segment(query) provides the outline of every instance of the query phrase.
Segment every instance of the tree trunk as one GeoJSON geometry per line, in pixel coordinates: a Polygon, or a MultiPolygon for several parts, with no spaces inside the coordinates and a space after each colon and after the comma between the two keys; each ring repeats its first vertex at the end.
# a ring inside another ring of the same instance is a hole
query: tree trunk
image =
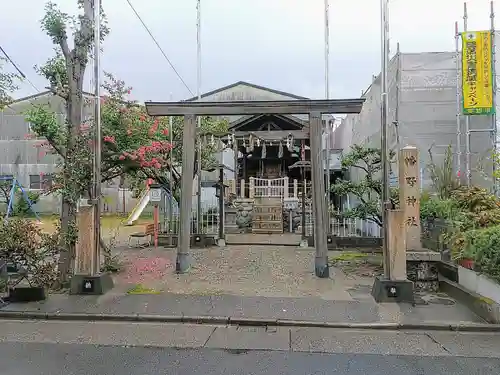
{"type": "Polygon", "coordinates": [[[61,220],[61,246],[64,250],[61,254],[58,264],[59,268],[59,281],[61,285],[67,283],[73,270],[73,266],[75,255],[75,248],[77,236],[76,220],[76,216],[78,196],[81,190],[72,178],[73,168],[78,168],[78,160],[74,160],[75,150],[80,132],[80,125],[82,121],[83,95],[82,96],[83,79],[81,69],[77,61],[67,62],[67,68],[69,72],[69,96],[66,103],[67,117],[67,125],[68,137],[66,147],[66,152],[63,171],[65,191],[62,195],[61,220]]]}

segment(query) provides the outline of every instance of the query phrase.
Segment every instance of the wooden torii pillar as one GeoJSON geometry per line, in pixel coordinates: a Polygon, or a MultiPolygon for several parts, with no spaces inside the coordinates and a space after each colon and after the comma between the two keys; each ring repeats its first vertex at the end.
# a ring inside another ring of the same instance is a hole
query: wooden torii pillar
{"type": "Polygon", "coordinates": [[[196,116],[226,116],[263,114],[267,115],[292,114],[308,114],[310,122],[311,164],[313,187],[313,210],[315,217],[315,273],[318,278],[329,278],[326,220],[327,214],[324,203],[325,189],[323,178],[323,164],[321,159],[322,133],[322,114],[356,114],[360,112],[365,99],[341,99],[339,100],[307,100],[212,102],[145,102],[146,110],[150,116],[184,116],[182,164],[183,168],[181,183],[180,228],[176,266],[176,272],[184,273],[189,271],[191,263],[189,255],[191,238],[190,227],[190,219],[192,207],[192,199],[196,129],[196,116]]]}

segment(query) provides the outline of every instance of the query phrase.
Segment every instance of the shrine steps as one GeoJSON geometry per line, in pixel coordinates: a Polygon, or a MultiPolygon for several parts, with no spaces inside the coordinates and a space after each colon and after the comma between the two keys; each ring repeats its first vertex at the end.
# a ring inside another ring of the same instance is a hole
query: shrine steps
{"type": "Polygon", "coordinates": [[[266,246],[291,246],[296,247],[300,246],[301,240],[301,235],[292,233],[272,234],[263,234],[243,233],[238,234],[226,234],[226,241],[227,245],[266,246]]]}
{"type": "Polygon", "coordinates": [[[254,201],[252,220],[252,234],[283,234],[283,210],[282,199],[279,197],[256,197],[254,201]]]}

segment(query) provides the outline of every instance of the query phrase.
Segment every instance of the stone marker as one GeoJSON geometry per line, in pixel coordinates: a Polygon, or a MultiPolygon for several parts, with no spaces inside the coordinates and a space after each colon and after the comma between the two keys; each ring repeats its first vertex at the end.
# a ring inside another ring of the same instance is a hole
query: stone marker
{"type": "Polygon", "coordinates": [[[419,152],[417,148],[413,146],[406,146],[399,151],[399,184],[400,206],[404,213],[404,217],[406,228],[406,250],[422,250],[421,239],[420,203],[421,186],[419,164],[419,152]]]}

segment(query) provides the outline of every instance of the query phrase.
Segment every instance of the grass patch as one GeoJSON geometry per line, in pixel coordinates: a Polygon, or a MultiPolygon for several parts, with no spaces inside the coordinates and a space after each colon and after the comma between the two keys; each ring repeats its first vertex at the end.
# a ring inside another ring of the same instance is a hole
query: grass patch
{"type": "MultiPolygon", "coordinates": [[[[127,217],[122,216],[118,215],[102,215],[101,218],[101,230],[105,232],[108,231],[113,231],[122,227],[133,228],[128,230],[138,231],[132,229],[144,226],[144,225],[152,222],[152,219],[144,218],[141,217],[133,226],[126,226],[126,221],[127,217]]],[[[51,233],[55,231],[59,220],[59,216],[55,215],[44,215],[40,217],[41,221],[39,225],[43,232],[51,233]]]]}
{"type": "Polygon", "coordinates": [[[371,255],[367,253],[353,252],[343,252],[342,254],[329,258],[334,262],[347,262],[351,261],[362,260],[367,258],[371,255]]]}
{"type": "Polygon", "coordinates": [[[352,251],[354,252],[344,252],[338,255],[329,257],[329,262],[330,266],[336,267],[343,271],[347,275],[372,277],[381,274],[383,271],[383,263],[381,254],[365,253],[352,251]]]}
{"type": "Polygon", "coordinates": [[[133,295],[146,295],[146,294],[150,295],[154,295],[161,294],[161,292],[151,288],[143,287],[145,286],[138,284],[140,285],[136,285],[128,290],[126,294],[133,295]]]}

